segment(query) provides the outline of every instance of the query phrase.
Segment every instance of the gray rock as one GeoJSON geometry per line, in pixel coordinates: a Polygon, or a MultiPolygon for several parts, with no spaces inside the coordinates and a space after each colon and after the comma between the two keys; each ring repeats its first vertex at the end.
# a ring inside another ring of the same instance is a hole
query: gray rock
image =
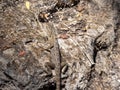
{"type": "Polygon", "coordinates": [[[54,46],[54,38],[57,38],[61,55],[61,75],[59,75],[61,80],[61,90],[119,90],[120,88],[120,53],[120,20],[119,14],[120,6],[120,0],[79,0],[64,0],[60,0],[64,2],[60,4],[61,6],[58,7],[58,0],[29,0],[30,4],[30,9],[28,10],[25,5],[26,1],[22,0],[1,0],[0,3],[0,90],[56,90],[56,83],[57,83],[55,70],[58,64],[52,60],[55,56],[51,57],[51,53],[56,51],[50,51],[54,46]],[[44,22],[39,20],[41,17],[44,22]],[[57,34],[55,37],[55,33],[57,34]]]}

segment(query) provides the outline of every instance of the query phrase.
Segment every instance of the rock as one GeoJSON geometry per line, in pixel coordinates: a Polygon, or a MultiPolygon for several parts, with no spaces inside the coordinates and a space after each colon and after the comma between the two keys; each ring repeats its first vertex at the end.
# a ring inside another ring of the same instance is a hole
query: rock
{"type": "Polygon", "coordinates": [[[10,56],[13,56],[14,52],[15,54],[15,49],[14,48],[10,48],[5,50],[4,49],[3,54],[10,56]]]}
{"type": "Polygon", "coordinates": [[[61,75],[59,75],[61,80],[60,82],[61,90],[119,90],[120,82],[119,77],[120,79],[120,48],[120,19],[119,15],[120,7],[120,0],[29,0],[30,4],[29,10],[26,8],[24,0],[1,0],[0,3],[0,90],[56,90],[56,86],[57,80],[56,82],[55,76],[57,72],[55,70],[57,66],[56,61],[55,63],[51,54],[51,53],[56,51],[51,51],[54,45],[54,38],[57,38],[61,55],[60,54],[61,60],[60,65],[61,75]]]}

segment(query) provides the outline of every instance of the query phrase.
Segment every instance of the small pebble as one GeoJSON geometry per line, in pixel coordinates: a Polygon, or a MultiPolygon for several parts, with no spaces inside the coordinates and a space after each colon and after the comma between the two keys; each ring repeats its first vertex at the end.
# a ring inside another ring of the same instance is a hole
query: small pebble
{"type": "Polygon", "coordinates": [[[15,49],[14,48],[10,48],[5,50],[4,49],[3,54],[11,56],[13,56],[13,55],[15,51],[15,49]]]}

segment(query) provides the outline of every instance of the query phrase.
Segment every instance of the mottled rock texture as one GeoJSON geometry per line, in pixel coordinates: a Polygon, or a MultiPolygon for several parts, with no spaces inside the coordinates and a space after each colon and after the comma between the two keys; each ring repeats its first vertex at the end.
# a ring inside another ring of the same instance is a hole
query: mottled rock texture
{"type": "Polygon", "coordinates": [[[0,90],[56,90],[56,83],[59,82],[55,79],[58,72],[54,69],[59,66],[61,71],[60,79],[60,90],[120,90],[120,0],[27,0],[30,4],[30,9],[26,8],[26,0],[0,0],[0,90]],[[52,49],[54,46],[55,38],[57,38],[59,46],[60,54],[60,66],[53,58],[57,56],[51,55],[52,53],[57,51],[52,49]]]}

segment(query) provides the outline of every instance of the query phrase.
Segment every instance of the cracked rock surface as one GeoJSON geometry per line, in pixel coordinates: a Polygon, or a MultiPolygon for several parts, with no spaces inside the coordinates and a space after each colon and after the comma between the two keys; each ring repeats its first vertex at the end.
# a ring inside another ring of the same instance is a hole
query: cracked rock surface
{"type": "Polygon", "coordinates": [[[55,80],[57,73],[55,70],[57,64],[52,60],[51,53],[56,51],[50,51],[54,46],[54,40],[55,36],[54,33],[57,32],[57,38],[61,55],[60,54],[61,59],[60,66],[61,73],[60,77],[61,81],[61,90],[120,90],[120,0],[28,0],[0,0],[0,90],[56,90],[56,80],[55,80]],[[28,9],[26,6],[26,1],[29,3],[28,9]]]}

